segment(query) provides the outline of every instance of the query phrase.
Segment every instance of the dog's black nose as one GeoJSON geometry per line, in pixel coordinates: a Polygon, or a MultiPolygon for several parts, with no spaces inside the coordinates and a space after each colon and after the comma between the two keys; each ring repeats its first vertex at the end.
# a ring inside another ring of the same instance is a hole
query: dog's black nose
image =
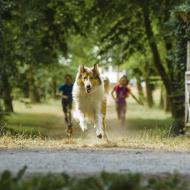
{"type": "Polygon", "coordinates": [[[89,85],[87,85],[86,88],[89,89],[92,87],[89,85]]]}

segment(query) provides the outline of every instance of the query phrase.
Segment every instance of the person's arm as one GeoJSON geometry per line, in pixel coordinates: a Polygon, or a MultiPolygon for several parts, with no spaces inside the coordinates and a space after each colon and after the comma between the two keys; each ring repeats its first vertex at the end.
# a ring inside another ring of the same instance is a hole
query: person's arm
{"type": "Polygon", "coordinates": [[[67,100],[68,98],[68,96],[64,95],[64,87],[62,86],[60,86],[58,91],[58,95],[62,97],[62,98],[67,100]]]}
{"type": "Polygon", "coordinates": [[[138,104],[143,105],[144,105],[143,102],[142,102],[138,99],[137,99],[135,95],[130,91],[131,92],[129,92],[132,97],[138,104]]]}
{"type": "Polygon", "coordinates": [[[62,95],[63,99],[66,99],[67,101],[68,97],[69,96],[64,95],[62,95]]]}

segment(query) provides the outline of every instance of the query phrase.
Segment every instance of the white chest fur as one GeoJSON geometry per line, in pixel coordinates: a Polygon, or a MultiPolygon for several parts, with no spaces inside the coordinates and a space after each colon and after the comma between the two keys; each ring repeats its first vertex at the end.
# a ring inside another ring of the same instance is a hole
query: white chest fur
{"type": "Polygon", "coordinates": [[[73,98],[76,105],[76,109],[78,109],[77,111],[81,112],[87,120],[91,121],[94,120],[95,113],[96,114],[101,112],[101,105],[105,95],[104,94],[104,90],[103,85],[98,86],[93,89],[91,93],[89,93],[89,94],[85,92],[84,87],[81,87],[76,84],[74,84],[73,93],[73,98]]]}

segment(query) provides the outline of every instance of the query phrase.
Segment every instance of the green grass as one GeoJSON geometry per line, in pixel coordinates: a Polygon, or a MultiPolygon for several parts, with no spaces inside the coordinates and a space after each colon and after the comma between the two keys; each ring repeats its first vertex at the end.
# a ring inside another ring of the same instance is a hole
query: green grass
{"type": "MultiPolygon", "coordinates": [[[[149,134],[149,136],[159,136],[161,137],[166,136],[169,134],[171,125],[173,121],[171,117],[170,113],[167,113],[157,107],[155,107],[151,109],[146,106],[140,106],[133,100],[129,99],[127,108],[126,121],[126,129],[128,133],[136,134],[136,136],[141,136],[144,134],[149,134]]],[[[115,114],[115,106],[111,105],[110,108],[110,112],[114,114],[110,120],[110,123],[114,122],[117,118],[113,116],[117,114],[115,114]]]]}
{"type": "Polygon", "coordinates": [[[54,115],[50,114],[40,113],[17,113],[9,116],[8,121],[8,127],[16,130],[23,131],[21,130],[27,131],[32,131],[30,130],[39,131],[42,133],[56,123],[57,119],[60,119],[54,115]]]}
{"type": "Polygon", "coordinates": [[[62,112],[60,109],[59,102],[57,101],[51,101],[39,104],[34,104],[29,108],[28,108],[23,104],[19,102],[15,101],[14,104],[15,109],[15,113],[11,114],[7,117],[7,120],[6,127],[10,132],[20,134],[18,133],[22,133],[22,136],[30,136],[32,133],[41,137],[44,136],[48,136],[48,135],[52,129],[53,130],[57,128],[55,127],[60,127],[60,125],[64,125],[62,112]]]}
{"type": "Polygon", "coordinates": [[[182,176],[178,174],[168,174],[164,176],[153,176],[153,177],[130,173],[126,174],[122,174],[106,173],[104,172],[100,174],[95,176],[85,177],[81,178],[71,177],[63,173],[61,174],[54,174],[38,175],[27,178],[23,178],[24,173],[26,168],[24,168],[17,173],[19,174],[13,176],[9,171],[4,171],[0,178],[0,190],[31,190],[33,189],[38,190],[58,190],[62,189],[73,190],[116,190],[123,190],[125,189],[134,190],[188,190],[190,187],[190,182],[182,176]]]}

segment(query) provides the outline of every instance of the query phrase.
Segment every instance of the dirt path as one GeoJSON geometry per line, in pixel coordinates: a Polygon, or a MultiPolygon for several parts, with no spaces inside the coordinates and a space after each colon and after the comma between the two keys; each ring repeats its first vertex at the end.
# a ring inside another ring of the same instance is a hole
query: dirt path
{"type": "Polygon", "coordinates": [[[177,170],[182,174],[190,174],[190,153],[165,152],[153,151],[137,150],[115,149],[96,150],[80,149],[78,150],[72,150],[50,151],[16,151],[12,150],[6,151],[0,151],[0,171],[7,169],[16,172],[20,169],[25,165],[28,165],[27,174],[36,173],[55,172],[53,173],[61,172],[65,172],[71,175],[75,175],[79,174],[82,175],[98,173],[102,171],[117,172],[126,172],[130,171],[135,172],[141,172],[145,174],[160,174],[170,172],[177,170]]]}

